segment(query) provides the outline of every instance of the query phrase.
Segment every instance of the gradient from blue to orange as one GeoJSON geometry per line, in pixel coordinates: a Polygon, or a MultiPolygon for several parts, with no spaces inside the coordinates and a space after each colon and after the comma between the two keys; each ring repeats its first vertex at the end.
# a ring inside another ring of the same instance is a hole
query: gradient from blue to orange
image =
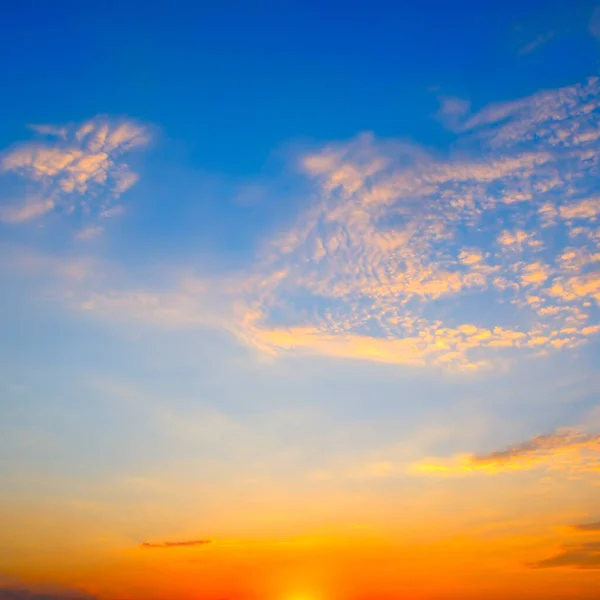
{"type": "Polygon", "coordinates": [[[600,595],[600,372],[598,368],[600,329],[600,187],[598,183],[600,140],[600,4],[585,2],[332,3],[293,2],[221,3],[13,3],[0,22],[0,149],[0,599],[202,600],[596,598],[600,595]]]}

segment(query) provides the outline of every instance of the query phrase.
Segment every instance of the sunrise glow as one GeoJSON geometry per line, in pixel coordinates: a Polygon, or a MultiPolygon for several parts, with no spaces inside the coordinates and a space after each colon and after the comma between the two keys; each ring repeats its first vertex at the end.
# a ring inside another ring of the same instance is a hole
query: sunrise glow
{"type": "Polygon", "coordinates": [[[419,2],[338,2],[330,0],[51,2],[23,0],[3,6],[0,23],[0,600],[598,600],[600,593],[600,0],[467,0],[419,2]]]}

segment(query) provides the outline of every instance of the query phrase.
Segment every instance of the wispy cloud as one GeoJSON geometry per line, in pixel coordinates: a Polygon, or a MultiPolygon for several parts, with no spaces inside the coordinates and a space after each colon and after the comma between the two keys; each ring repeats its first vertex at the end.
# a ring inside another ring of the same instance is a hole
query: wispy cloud
{"type": "Polygon", "coordinates": [[[574,430],[561,430],[553,433],[538,436],[505,449],[481,455],[460,455],[447,460],[426,460],[413,465],[412,472],[428,474],[448,475],[478,473],[494,474],[508,471],[525,470],[543,467],[550,469],[600,472],[600,434],[588,434],[574,430]]]}
{"type": "Polygon", "coordinates": [[[210,540],[192,540],[188,541],[164,542],[153,543],[147,542],[140,543],[140,548],[159,549],[168,549],[185,547],[189,547],[204,546],[213,542],[210,540]]]}
{"type": "Polygon", "coordinates": [[[107,215],[117,199],[137,181],[137,176],[122,159],[126,152],[148,145],[150,138],[148,128],[128,121],[116,121],[99,117],[80,126],[59,127],[50,125],[33,125],[29,128],[46,139],[20,144],[4,152],[0,160],[0,172],[6,175],[15,174],[23,180],[34,184],[36,191],[33,197],[29,191],[23,200],[3,207],[1,215],[3,221],[15,224],[38,218],[51,211],[60,210],[68,214],[77,211],[84,215],[107,215]]]}
{"type": "Polygon", "coordinates": [[[530,568],[537,569],[560,568],[568,568],[580,570],[600,569],[600,542],[591,542],[583,544],[566,546],[556,555],[546,559],[533,563],[529,564],[530,568]]]}
{"type": "Polygon", "coordinates": [[[600,521],[596,522],[592,522],[579,524],[574,525],[572,528],[577,531],[582,532],[600,532],[600,521]]]}
{"type": "Polygon", "coordinates": [[[595,37],[600,40],[600,5],[594,9],[591,17],[589,25],[589,30],[591,34],[595,37]]]}
{"type": "Polygon", "coordinates": [[[42,199],[38,198],[26,198],[25,201],[17,205],[7,206],[2,212],[2,220],[6,223],[16,224],[34,219],[40,217],[54,209],[56,205],[54,200],[51,198],[42,199]]]}
{"type": "Polygon", "coordinates": [[[92,225],[83,229],[76,234],[76,238],[84,241],[89,240],[100,235],[103,231],[103,227],[96,225],[92,225]]]}
{"type": "Polygon", "coordinates": [[[555,31],[549,31],[548,32],[540,34],[530,41],[519,48],[518,53],[522,55],[530,53],[538,49],[542,46],[547,43],[555,37],[555,31]]]}
{"type": "Polygon", "coordinates": [[[455,129],[470,109],[470,102],[464,99],[446,96],[441,96],[438,98],[440,104],[439,109],[435,116],[447,127],[452,130],[455,129]]]}
{"type": "Polygon", "coordinates": [[[31,124],[27,126],[31,130],[41,135],[66,139],[69,132],[67,127],[65,127],[43,124],[41,125],[31,124]]]}

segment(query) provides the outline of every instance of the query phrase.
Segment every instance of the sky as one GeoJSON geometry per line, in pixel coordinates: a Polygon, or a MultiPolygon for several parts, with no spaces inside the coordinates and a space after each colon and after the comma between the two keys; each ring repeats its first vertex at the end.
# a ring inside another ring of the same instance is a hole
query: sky
{"type": "Polygon", "coordinates": [[[600,594],[600,6],[597,1],[315,2],[278,1],[49,3],[23,0],[5,8],[0,23],[0,341],[0,600],[501,600],[596,599],[600,594]]]}

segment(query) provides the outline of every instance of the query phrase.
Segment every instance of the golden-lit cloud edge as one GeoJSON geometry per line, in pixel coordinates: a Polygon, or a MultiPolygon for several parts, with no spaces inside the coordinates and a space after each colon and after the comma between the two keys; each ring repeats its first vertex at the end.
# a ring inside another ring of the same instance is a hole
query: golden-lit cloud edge
{"type": "Polygon", "coordinates": [[[437,476],[450,476],[478,474],[493,475],[506,472],[528,470],[540,468],[562,471],[574,471],[584,473],[600,473],[600,434],[593,434],[571,429],[562,429],[549,434],[534,437],[526,441],[501,450],[479,455],[475,454],[458,455],[447,459],[427,459],[411,465],[410,473],[437,476]]]}

